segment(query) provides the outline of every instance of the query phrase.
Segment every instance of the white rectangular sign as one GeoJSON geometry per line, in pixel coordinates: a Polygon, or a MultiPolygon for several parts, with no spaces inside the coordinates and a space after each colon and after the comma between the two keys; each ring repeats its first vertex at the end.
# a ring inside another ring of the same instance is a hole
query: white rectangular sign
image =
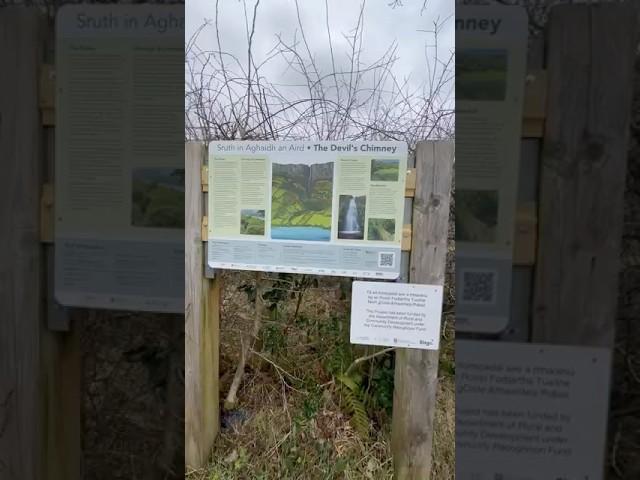
{"type": "Polygon", "coordinates": [[[548,345],[507,343],[491,341],[456,341],[456,478],[460,480],[550,480],[595,480],[603,478],[610,371],[610,351],[606,349],[548,345]]]}
{"type": "Polygon", "coordinates": [[[214,268],[394,279],[399,276],[407,162],[407,143],[372,141],[368,142],[320,141],[297,142],[277,141],[214,141],[209,145],[208,230],[208,264],[214,268]]]}
{"type": "Polygon", "coordinates": [[[359,344],[413,348],[435,350],[439,348],[440,329],[442,308],[443,286],[398,283],[357,281],[353,283],[350,339],[351,343],[359,344]]]}

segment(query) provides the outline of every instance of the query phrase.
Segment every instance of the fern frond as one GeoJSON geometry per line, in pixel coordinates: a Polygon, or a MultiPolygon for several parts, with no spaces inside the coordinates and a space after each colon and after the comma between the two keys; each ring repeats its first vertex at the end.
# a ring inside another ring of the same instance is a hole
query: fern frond
{"type": "Polygon", "coordinates": [[[355,430],[364,438],[368,438],[369,435],[370,423],[363,399],[364,395],[358,383],[351,377],[344,375],[339,375],[337,378],[339,382],[343,385],[343,392],[346,403],[351,415],[351,423],[355,430]]]}

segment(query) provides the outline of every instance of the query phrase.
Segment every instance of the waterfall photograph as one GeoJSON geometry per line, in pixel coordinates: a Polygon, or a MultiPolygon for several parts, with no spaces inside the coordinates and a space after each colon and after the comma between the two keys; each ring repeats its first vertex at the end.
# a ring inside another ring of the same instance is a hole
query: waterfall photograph
{"type": "Polygon", "coordinates": [[[360,240],[364,240],[364,234],[366,196],[339,195],[338,239],[360,240]]]}

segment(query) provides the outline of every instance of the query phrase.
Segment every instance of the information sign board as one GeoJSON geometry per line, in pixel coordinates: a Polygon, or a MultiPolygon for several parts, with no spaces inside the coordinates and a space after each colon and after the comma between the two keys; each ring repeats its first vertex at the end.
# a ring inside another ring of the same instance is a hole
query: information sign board
{"type": "Polygon", "coordinates": [[[358,142],[214,141],[209,145],[208,214],[208,264],[214,268],[393,279],[399,277],[407,160],[407,145],[401,142],[358,142]]]}
{"type": "Polygon", "coordinates": [[[55,297],[62,305],[100,308],[176,312],[184,312],[184,137],[176,127],[183,115],[184,8],[179,6],[147,5],[96,5],[81,4],[64,6],[59,12],[56,21],[56,73],[57,77],[55,153],[55,297]]]}

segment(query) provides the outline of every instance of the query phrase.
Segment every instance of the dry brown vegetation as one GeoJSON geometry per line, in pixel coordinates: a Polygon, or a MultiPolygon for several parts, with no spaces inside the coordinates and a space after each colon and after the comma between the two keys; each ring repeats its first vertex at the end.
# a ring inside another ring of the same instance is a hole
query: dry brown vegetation
{"type": "MultiPolygon", "coordinates": [[[[393,383],[393,353],[385,354],[361,365],[355,378],[361,379],[363,399],[367,412],[368,433],[364,436],[355,424],[344,386],[335,377],[349,368],[355,358],[372,353],[380,348],[351,346],[348,339],[350,282],[334,278],[324,278],[306,291],[297,314],[298,296],[289,296],[267,320],[248,363],[235,410],[223,412],[223,428],[215,444],[209,466],[187,474],[191,480],[218,479],[391,479],[393,469],[389,442],[393,383]]],[[[454,420],[455,414],[453,304],[447,303],[442,341],[440,380],[434,442],[434,480],[455,479],[454,420]]],[[[227,392],[238,360],[240,337],[251,325],[251,306],[244,289],[254,281],[254,274],[227,272],[224,277],[221,341],[222,394],[227,392]]],[[[453,299],[449,291],[448,302],[453,299]]]]}
{"type": "Polygon", "coordinates": [[[611,417],[609,431],[608,459],[609,467],[608,478],[617,479],[640,478],[640,458],[638,454],[640,445],[640,361],[640,331],[637,320],[640,310],[638,300],[638,292],[640,288],[640,108],[640,60],[637,59],[635,72],[636,82],[632,110],[632,118],[625,199],[624,233],[623,231],[618,314],[616,328],[611,405],[611,417]]]}
{"type": "Polygon", "coordinates": [[[82,424],[83,478],[96,480],[137,479],[142,480],[180,478],[184,469],[182,438],[184,426],[179,414],[184,411],[184,385],[182,381],[184,364],[184,321],[182,316],[167,314],[118,312],[113,311],[79,310],[73,314],[81,335],[82,361],[82,424]]]}
{"type": "MultiPolygon", "coordinates": [[[[239,402],[233,411],[223,413],[223,428],[214,446],[209,465],[201,470],[187,472],[189,480],[328,479],[391,479],[393,470],[390,442],[390,428],[393,382],[393,353],[388,353],[360,365],[356,376],[364,387],[368,431],[364,436],[353,425],[353,415],[340,382],[336,382],[336,375],[350,368],[354,358],[368,355],[382,348],[352,346],[348,340],[351,279],[309,277],[302,298],[298,287],[301,277],[287,275],[286,282],[271,284],[287,293],[272,312],[253,348],[255,352],[248,364],[238,396],[239,402]]],[[[455,479],[455,370],[454,329],[455,280],[454,205],[452,201],[440,362],[433,454],[433,480],[455,479]]],[[[253,308],[251,302],[255,273],[224,272],[223,277],[223,295],[221,337],[221,392],[224,396],[231,382],[240,353],[240,339],[251,326],[253,308]]]]}

